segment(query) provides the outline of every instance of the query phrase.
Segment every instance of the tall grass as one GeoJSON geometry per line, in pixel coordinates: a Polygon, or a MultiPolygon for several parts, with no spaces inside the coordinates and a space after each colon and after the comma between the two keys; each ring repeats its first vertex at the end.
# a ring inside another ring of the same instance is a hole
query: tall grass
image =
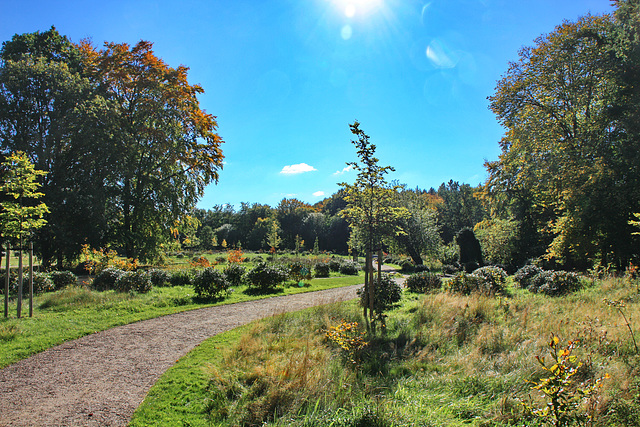
{"type": "MultiPolygon", "coordinates": [[[[251,426],[255,425],[292,426],[332,425],[337,426],[476,426],[543,425],[544,420],[528,419],[521,401],[542,409],[547,404],[544,395],[532,389],[532,382],[549,375],[539,365],[536,356],[548,356],[548,339],[553,333],[565,341],[578,340],[574,354],[582,364],[574,378],[577,387],[607,376],[596,393],[577,411],[593,410],[595,426],[640,426],[640,379],[638,375],[640,361],[622,316],[603,301],[604,297],[625,302],[632,331],[639,331],[640,322],[635,315],[640,305],[637,288],[612,277],[576,293],[562,298],[551,298],[511,288],[510,297],[459,296],[446,293],[424,296],[405,294],[402,305],[390,313],[384,333],[366,337],[368,345],[355,363],[324,337],[324,330],[342,321],[361,321],[360,312],[355,303],[337,304],[293,314],[277,316],[254,325],[235,341],[210,358],[204,349],[199,357],[207,362],[197,368],[205,379],[203,387],[194,390],[188,401],[202,402],[202,409],[188,420],[192,425],[251,426]]],[[[131,425],[145,425],[144,413],[154,413],[153,402],[145,402],[131,425]]],[[[162,396],[155,395],[154,402],[173,401],[174,408],[180,408],[183,402],[173,400],[171,389],[162,396]]],[[[164,415],[172,412],[171,405],[163,405],[164,415]]]]}

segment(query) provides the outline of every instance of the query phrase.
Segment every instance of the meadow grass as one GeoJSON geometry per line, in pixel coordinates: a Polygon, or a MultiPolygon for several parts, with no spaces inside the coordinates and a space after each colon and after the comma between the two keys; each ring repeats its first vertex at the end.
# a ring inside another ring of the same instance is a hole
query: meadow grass
{"type": "Polygon", "coordinates": [[[549,339],[555,334],[565,346],[570,339],[578,343],[573,353],[582,364],[573,378],[574,384],[563,391],[571,397],[579,395],[572,387],[585,387],[600,378],[601,387],[568,415],[575,421],[581,414],[593,416],[590,426],[640,426],[640,359],[631,340],[629,326],[635,334],[640,327],[637,316],[640,300],[637,288],[621,279],[612,278],[594,282],[583,290],[561,298],[546,297],[510,287],[508,296],[493,298],[478,295],[462,296],[446,293],[419,295],[405,292],[402,303],[389,313],[385,332],[365,335],[368,345],[354,360],[324,336],[326,330],[343,321],[362,323],[360,308],[353,302],[335,304],[273,317],[245,327],[222,345],[214,343],[215,351],[211,350],[208,341],[177,363],[175,370],[187,369],[180,379],[169,370],[154,388],[134,416],[132,425],[164,425],[158,421],[191,407],[187,425],[352,426],[466,426],[551,425],[554,420],[535,417],[526,411],[523,402],[534,408],[544,409],[549,401],[531,384],[549,375],[536,360],[536,356],[549,358],[549,339]],[[624,302],[629,328],[618,311],[604,303],[605,298],[624,302]]]}
{"type": "MultiPolygon", "coordinates": [[[[0,368],[66,341],[124,324],[189,310],[217,305],[228,304],[265,298],[276,295],[286,295],[334,288],[363,283],[362,273],[358,276],[347,276],[312,279],[306,282],[308,286],[300,287],[291,283],[279,288],[276,293],[259,295],[246,292],[246,286],[237,287],[223,299],[210,301],[196,299],[192,286],[180,287],[157,287],[147,294],[118,293],[114,291],[96,292],[81,286],[74,286],[58,291],[37,296],[34,300],[34,317],[10,318],[0,318],[0,368]]],[[[14,317],[16,312],[15,301],[11,301],[9,313],[14,317]]]]}

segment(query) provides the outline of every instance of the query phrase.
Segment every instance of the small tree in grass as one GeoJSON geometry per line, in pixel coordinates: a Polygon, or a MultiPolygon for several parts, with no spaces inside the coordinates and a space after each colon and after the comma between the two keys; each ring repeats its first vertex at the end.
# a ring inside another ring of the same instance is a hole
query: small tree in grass
{"type": "MultiPolygon", "coordinates": [[[[22,253],[24,241],[28,239],[34,231],[45,225],[47,221],[42,217],[49,211],[45,203],[37,203],[37,199],[45,195],[37,191],[41,185],[37,182],[37,178],[46,174],[44,171],[36,170],[34,166],[29,160],[26,154],[22,152],[17,152],[9,155],[1,165],[4,178],[0,186],[0,191],[6,195],[6,199],[0,205],[0,230],[3,240],[12,242],[18,245],[19,260],[17,317],[21,318],[22,300],[22,253]]],[[[8,291],[5,287],[5,317],[8,317],[8,291]]],[[[33,295],[30,291],[30,302],[33,295]]]]}
{"type": "MultiPolygon", "coordinates": [[[[380,249],[382,237],[391,233],[395,234],[398,220],[407,216],[407,210],[396,206],[395,199],[397,187],[387,183],[385,175],[394,169],[389,166],[380,166],[375,155],[376,146],[369,141],[369,137],[360,129],[360,125],[357,121],[350,125],[351,131],[357,138],[353,143],[358,150],[357,155],[361,161],[346,163],[359,173],[354,184],[340,183],[345,191],[345,200],[348,206],[341,213],[348,220],[352,233],[352,237],[357,236],[358,243],[365,249],[366,259],[365,292],[368,296],[364,301],[369,305],[364,307],[365,318],[372,320],[376,317],[374,313],[376,310],[374,286],[374,274],[371,262],[374,250],[380,249]]],[[[381,277],[378,272],[378,280],[380,283],[381,277]]]]}

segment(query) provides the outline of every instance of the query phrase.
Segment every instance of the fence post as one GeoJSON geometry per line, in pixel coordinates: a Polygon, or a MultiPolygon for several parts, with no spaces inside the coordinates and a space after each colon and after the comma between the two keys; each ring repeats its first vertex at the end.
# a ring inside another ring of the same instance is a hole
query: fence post
{"type": "Polygon", "coordinates": [[[33,317],[33,244],[34,243],[30,242],[29,247],[29,317],[33,317]]]}

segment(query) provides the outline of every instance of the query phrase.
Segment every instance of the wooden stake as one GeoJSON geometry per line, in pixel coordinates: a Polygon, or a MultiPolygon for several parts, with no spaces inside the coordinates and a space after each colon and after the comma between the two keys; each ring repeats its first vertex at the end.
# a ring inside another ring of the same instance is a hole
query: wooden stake
{"type": "Polygon", "coordinates": [[[29,317],[33,317],[33,244],[34,243],[30,242],[29,247],[29,317]]]}
{"type": "Polygon", "coordinates": [[[6,269],[5,288],[4,297],[5,295],[4,316],[6,319],[8,316],[8,307],[9,295],[10,273],[10,245],[11,244],[7,243],[6,254],[6,269]]]}

